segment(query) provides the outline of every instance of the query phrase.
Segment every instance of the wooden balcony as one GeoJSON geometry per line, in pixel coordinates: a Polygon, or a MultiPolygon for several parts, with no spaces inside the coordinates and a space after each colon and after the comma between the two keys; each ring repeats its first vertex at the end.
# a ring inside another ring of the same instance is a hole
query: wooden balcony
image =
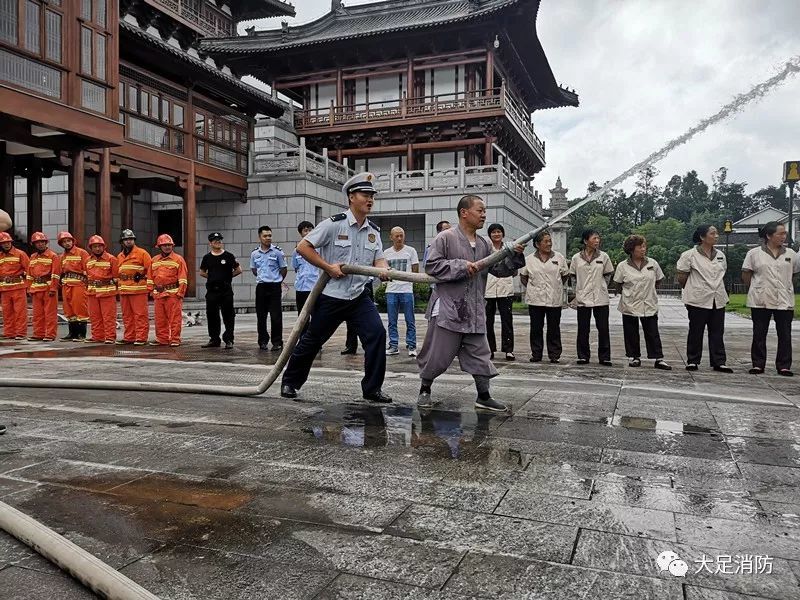
{"type": "Polygon", "coordinates": [[[217,10],[204,0],[149,0],[149,3],[165,8],[202,34],[211,37],[223,37],[235,35],[235,29],[231,17],[217,10]]]}
{"type": "Polygon", "coordinates": [[[322,133],[331,128],[372,124],[376,126],[393,125],[439,117],[465,118],[483,113],[503,114],[522,138],[526,141],[543,164],[545,160],[545,145],[536,134],[529,116],[503,85],[499,88],[413,98],[365,103],[338,107],[332,100],[330,107],[295,111],[295,127],[300,135],[312,135],[322,133]]]}

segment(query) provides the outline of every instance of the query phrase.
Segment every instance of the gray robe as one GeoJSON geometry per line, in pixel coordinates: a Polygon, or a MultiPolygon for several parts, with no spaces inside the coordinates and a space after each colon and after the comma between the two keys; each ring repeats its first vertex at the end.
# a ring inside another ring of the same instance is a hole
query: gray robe
{"type": "MultiPolygon", "coordinates": [[[[492,254],[492,247],[489,241],[480,236],[476,236],[476,247],[472,248],[466,235],[459,225],[439,234],[432,242],[425,265],[426,273],[441,280],[433,290],[425,317],[430,320],[433,307],[439,299],[439,312],[436,322],[436,326],[462,334],[486,334],[485,302],[484,297],[487,281],[487,271],[483,271],[474,277],[468,277],[467,262],[475,262],[492,254]]],[[[507,277],[516,275],[518,269],[525,265],[525,256],[515,253],[488,270],[496,277],[507,277]]]]}

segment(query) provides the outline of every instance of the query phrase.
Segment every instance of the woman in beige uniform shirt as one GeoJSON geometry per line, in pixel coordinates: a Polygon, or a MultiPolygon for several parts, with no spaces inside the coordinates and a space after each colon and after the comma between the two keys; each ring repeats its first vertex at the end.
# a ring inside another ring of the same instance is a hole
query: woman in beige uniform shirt
{"type": "MultiPolygon", "coordinates": [[[[496,311],[500,313],[501,327],[501,350],[505,355],[506,361],[514,361],[514,338],[512,310],[514,290],[513,277],[496,277],[489,272],[487,280],[486,290],[484,295],[486,302],[486,333],[492,359],[497,351],[497,346],[494,327],[496,311]]],[[[496,223],[489,225],[488,232],[492,246],[492,251],[496,252],[502,249],[505,233],[502,225],[496,223]]]]}
{"type": "Polygon", "coordinates": [[[583,250],[572,257],[570,268],[570,274],[575,277],[575,304],[577,308],[578,328],[576,344],[578,357],[577,364],[588,364],[591,353],[589,336],[590,330],[590,320],[593,313],[598,334],[598,347],[599,363],[606,366],[612,366],[609,326],[609,302],[608,285],[614,269],[611,259],[607,254],[599,249],[601,241],[598,231],[587,230],[582,233],[583,250]]]}
{"type": "Polygon", "coordinates": [[[664,274],[658,262],[647,256],[647,242],[645,237],[638,235],[631,235],[623,242],[623,249],[629,258],[617,265],[614,280],[620,287],[621,291],[618,309],[622,314],[624,339],[626,354],[629,358],[629,367],[641,367],[641,353],[639,333],[639,322],[643,331],[648,358],[655,360],[654,368],[664,370],[673,369],[663,359],[663,352],[658,325],[658,298],[656,288],[659,282],[664,279],[664,274]]]}
{"type": "Polygon", "coordinates": [[[532,242],[537,250],[526,258],[526,265],[519,272],[521,281],[525,289],[525,301],[528,305],[530,320],[530,341],[531,353],[530,362],[540,362],[543,356],[544,344],[543,336],[545,319],[547,320],[547,352],[550,363],[558,363],[562,352],[560,324],[563,300],[563,280],[569,275],[565,257],[561,254],[552,250],[552,237],[547,231],[538,233],[532,242]]]}
{"type": "Polygon", "coordinates": [[[784,376],[791,376],[792,354],[791,332],[795,301],[793,278],[800,269],[800,262],[796,253],[790,248],[784,246],[787,235],[784,225],[773,222],[769,222],[758,232],[763,241],[763,245],[748,251],[742,266],[742,280],[748,288],[747,306],[751,309],[753,325],[753,338],[751,348],[752,367],[749,372],[753,374],[764,374],[766,363],[766,339],[771,318],[775,320],[778,341],[775,363],[778,374],[784,376]]]}
{"type": "Polygon", "coordinates": [[[687,309],[689,321],[689,330],[687,338],[687,371],[697,371],[702,358],[704,330],[708,326],[708,342],[711,366],[715,371],[733,373],[732,369],[726,365],[726,354],[724,340],[725,307],[729,300],[724,283],[727,266],[726,256],[715,248],[719,235],[716,227],[709,225],[701,225],[694,231],[693,240],[696,246],[682,254],[677,263],[677,278],[682,287],[682,299],[687,309]]]}

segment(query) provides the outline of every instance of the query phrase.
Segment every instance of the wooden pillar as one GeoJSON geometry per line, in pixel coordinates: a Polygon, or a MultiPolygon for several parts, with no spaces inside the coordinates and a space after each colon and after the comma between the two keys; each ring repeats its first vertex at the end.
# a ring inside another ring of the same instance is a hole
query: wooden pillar
{"type": "Polygon", "coordinates": [[[494,64],[494,52],[492,48],[487,51],[486,72],[485,85],[486,89],[490,90],[494,90],[494,73],[495,69],[494,64]]]}
{"type": "Polygon", "coordinates": [[[85,182],[84,163],[85,159],[83,151],[79,150],[72,153],[72,162],[69,172],[68,224],[70,231],[78,244],[82,243],[85,232],[85,182]]]}
{"type": "Polygon", "coordinates": [[[102,150],[100,158],[96,199],[96,229],[99,234],[105,241],[109,248],[111,247],[111,229],[112,225],[111,204],[110,152],[108,148],[102,150]]]}
{"type": "Polygon", "coordinates": [[[14,157],[6,152],[6,142],[0,142],[0,209],[4,210],[11,218],[13,225],[15,217],[14,194],[14,157]]]}
{"type": "Polygon", "coordinates": [[[188,276],[187,297],[194,297],[196,293],[196,203],[195,176],[195,165],[194,161],[190,161],[190,172],[186,181],[184,192],[183,215],[183,256],[186,262],[188,270],[188,276]]]}
{"type": "Polygon", "coordinates": [[[492,149],[493,138],[487,136],[487,140],[485,144],[484,165],[488,166],[494,164],[493,155],[493,147],[492,149]]]}
{"type": "Polygon", "coordinates": [[[414,91],[414,78],[413,58],[410,57],[408,60],[407,71],[407,99],[415,98],[416,95],[414,91]]]}
{"type": "MultiPolygon", "coordinates": [[[[336,106],[340,108],[344,105],[344,87],[342,74],[342,70],[340,67],[337,71],[336,106]]],[[[305,106],[306,109],[310,108],[309,106],[305,106]]]]}
{"type": "Polygon", "coordinates": [[[126,179],[120,188],[121,198],[121,229],[133,229],[133,187],[130,181],[126,179]]]}
{"type": "Polygon", "coordinates": [[[42,172],[40,159],[36,158],[32,158],[27,173],[27,220],[28,240],[34,232],[42,231],[42,172]]]}
{"type": "Polygon", "coordinates": [[[412,144],[407,144],[407,159],[406,170],[409,171],[414,170],[415,166],[414,165],[414,153],[412,144]]]}

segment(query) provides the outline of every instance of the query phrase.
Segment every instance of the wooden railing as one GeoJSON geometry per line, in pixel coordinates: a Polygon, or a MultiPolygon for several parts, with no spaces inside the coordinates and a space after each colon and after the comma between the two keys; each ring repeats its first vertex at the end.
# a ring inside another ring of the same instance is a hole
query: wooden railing
{"type": "Polygon", "coordinates": [[[299,132],[304,133],[325,128],[348,124],[379,123],[405,120],[422,116],[458,115],[494,109],[503,110],[519,134],[526,140],[543,164],[545,160],[545,144],[537,137],[529,116],[503,84],[498,88],[411,98],[404,95],[402,99],[381,101],[342,106],[336,106],[334,101],[327,107],[295,111],[295,126],[299,132]]]}
{"type": "Polygon", "coordinates": [[[196,26],[204,33],[212,37],[230,36],[235,34],[232,18],[214,9],[203,0],[155,0],[161,5],[168,9],[186,21],[196,26]]]}

